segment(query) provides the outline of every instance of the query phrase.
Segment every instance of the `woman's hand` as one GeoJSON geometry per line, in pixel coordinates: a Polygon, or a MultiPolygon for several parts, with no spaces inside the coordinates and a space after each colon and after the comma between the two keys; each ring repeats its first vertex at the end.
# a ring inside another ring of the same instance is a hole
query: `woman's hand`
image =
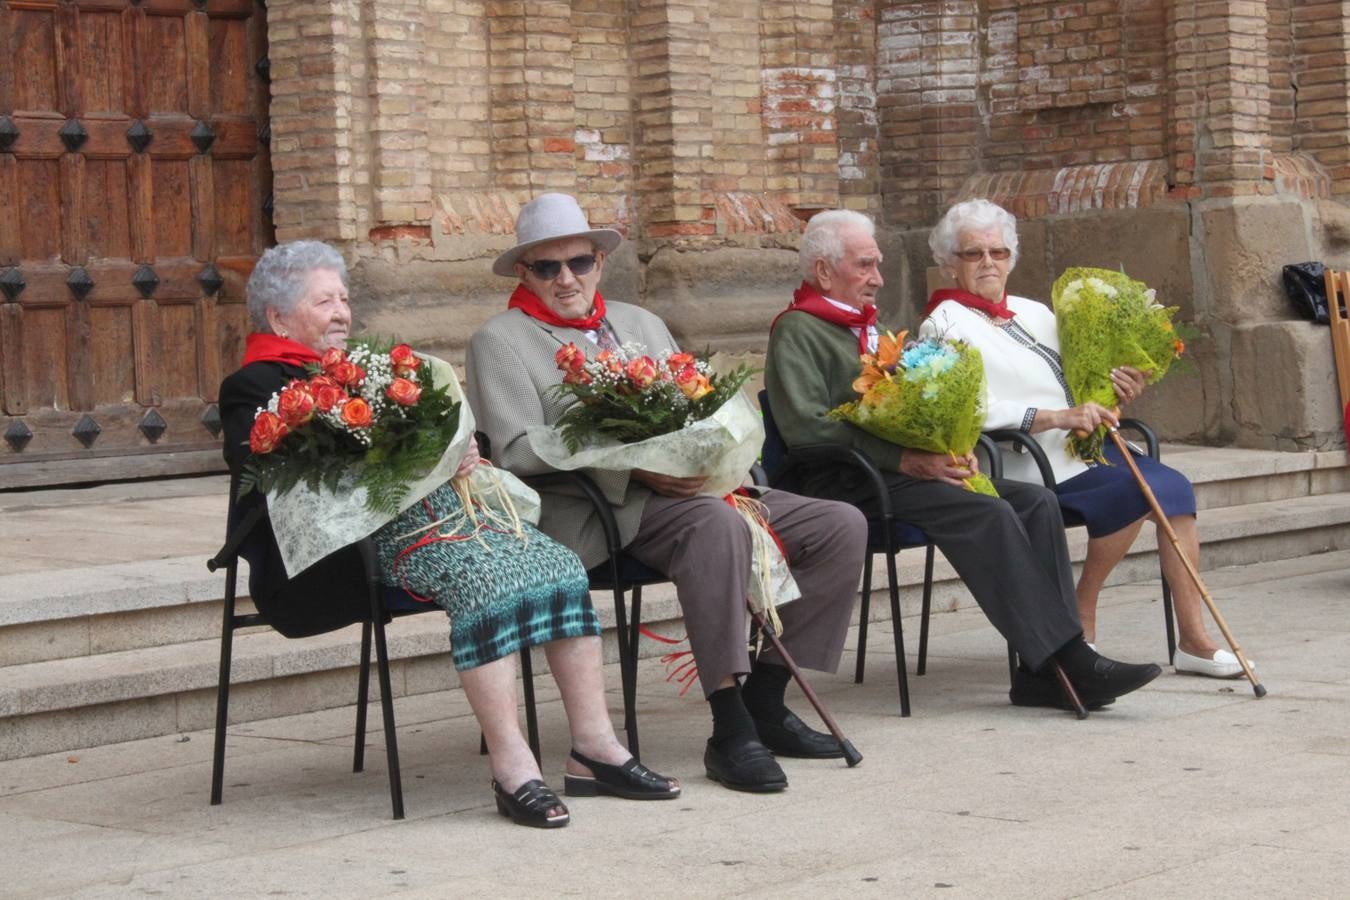
{"type": "Polygon", "coordinates": [[[481,460],[479,453],[476,437],[471,437],[470,443],[453,477],[462,477],[468,475],[477,467],[481,460]]]}
{"type": "Polygon", "coordinates": [[[950,454],[933,453],[906,448],[903,452],[899,469],[901,473],[915,479],[940,481],[959,487],[964,487],[964,480],[970,476],[978,473],[978,462],[973,454],[954,457],[950,454]]]}
{"type": "Polygon", "coordinates": [[[630,477],[645,485],[660,495],[675,498],[689,498],[698,494],[707,480],[706,476],[675,477],[639,469],[633,469],[630,477]]]}
{"type": "Polygon", "coordinates": [[[1136,399],[1142,394],[1147,378],[1147,373],[1142,372],[1136,368],[1128,366],[1121,366],[1112,370],[1110,374],[1114,390],[1122,405],[1136,399]]]}
{"type": "Polygon", "coordinates": [[[1032,431],[1037,432],[1055,428],[1078,432],[1090,433],[1103,423],[1113,428],[1118,426],[1117,415],[1099,404],[1089,402],[1069,409],[1056,410],[1038,409],[1032,431]]]}

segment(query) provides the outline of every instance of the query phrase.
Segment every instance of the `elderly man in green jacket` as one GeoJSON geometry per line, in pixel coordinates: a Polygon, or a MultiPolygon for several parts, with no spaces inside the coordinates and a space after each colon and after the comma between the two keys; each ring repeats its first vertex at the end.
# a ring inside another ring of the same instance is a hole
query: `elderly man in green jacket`
{"type": "MultiPolygon", "coordinates": [[[[792,302],[772,324],[765,375],[771,408],[787,447],[831,442],[861,450],[881,472],[897,517],[918,527],[943,551],[993,624],[1019,654],[1022,662],[1009,695],[1016,706],[1060,706],[1066,702],[1051,672],[1058,661],[1088,707],[1100,707],[1154,679],[1161,671],[1155,664],[1125,664],[1102,657],[1083,640],[1063,523],[1054,494],[1041,486],[997,479],[998,498],[967,491],[961,481],[977,464],[973,456],[962,459],[894,445],[827,415],[834,407],[857,398],[851,384],[860,372],[859,353],[875,352],[878,338],[875,298],[883,283],[874,226],[868,217],[849,210],[831,210],[812,217],[800,242],[799,263],[803,281],[792,302]]],[[[805,493],[854,503],[868,516],[880,513],[870,489],[857,472],[821,468],[804,477],[805,493]]]]}

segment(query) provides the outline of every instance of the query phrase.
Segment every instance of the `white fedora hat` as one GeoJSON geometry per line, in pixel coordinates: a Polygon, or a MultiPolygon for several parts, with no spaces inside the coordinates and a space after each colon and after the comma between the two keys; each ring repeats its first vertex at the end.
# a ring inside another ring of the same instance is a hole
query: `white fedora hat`
{"type": "Polygon", "coordinates": [[[621,243],[622,235],[614,229],[592,229],[574,197],[559,193],[543,193],[522,207],[517,218],[515,230],[517,245],[498,256],[491,269],[496,275],[514,277],[514,265],[526,251],[537,245],[561,239],[574,237],[587,238],[607,254],[621,243]]]}

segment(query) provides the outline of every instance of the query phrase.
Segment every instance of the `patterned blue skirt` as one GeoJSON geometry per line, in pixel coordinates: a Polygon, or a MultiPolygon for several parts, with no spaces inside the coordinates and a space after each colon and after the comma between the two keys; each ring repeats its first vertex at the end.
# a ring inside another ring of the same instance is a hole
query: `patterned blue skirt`
{"type": "Polygon", "coordinates": [[[461,512],[462,504],[448,482],[374,533],[382,582],[442,607],[451,619],[453,662],[458,671],[477,667],[530,646],[559,639],[601,634],[598,618],[590,600],[587,576],[577,555],[526,523],[524,540],[512,534],[483,527],[476,537],[447,540],[428,539],[443,528],[400,538],[430,523],[461,512]]]}
{"type": "MultiPolygon", "coordinates": [[[[1058,485],[1056,491],[1066,525],[1086,525],[1090,537],[1095,538],[1112,534],[1151,512],[1149,505],[1129,468],[1114,445],[1109,445],[1104,453],[1110,465],[1097,464],[1058,485]]],[[[1133,458],[1168,518],[1196,514],[1196,502],[1191,484],[1181,473],[1146,456],[1133,453],[1133,458]]]]}

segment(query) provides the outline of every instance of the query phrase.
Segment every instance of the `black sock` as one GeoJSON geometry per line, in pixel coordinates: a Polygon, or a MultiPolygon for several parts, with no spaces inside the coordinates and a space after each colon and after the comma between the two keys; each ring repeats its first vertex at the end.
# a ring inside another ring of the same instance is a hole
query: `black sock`
{"type": "Polygon", "coordinates": [[[1058,660],[1065,670],[1066,674],[1073,676],[1077,674],[1090,674],[1099,655],[1088,646],[1080,634],[1071,640],[1054,653],[1054,659],[1058,660]]]}
{"type": "Polygon", "coordinates": [[[752,719],[743,701],[740,687],[732,686],[714,691],[708,698],[713,718],[713,727],[712,742],[720,746],[743,739],[757,739],[757,733],[752,719]]]}
{"type": "Polygon", "coordinates": [[[753,718],[779,725],[787,715],[789,711],[785,704],[785,691],[791,676],[789,670],[784,666],[758,661],[753,666],[751,673],[742,686],[742,695],[744,703],[753,718]]]}

